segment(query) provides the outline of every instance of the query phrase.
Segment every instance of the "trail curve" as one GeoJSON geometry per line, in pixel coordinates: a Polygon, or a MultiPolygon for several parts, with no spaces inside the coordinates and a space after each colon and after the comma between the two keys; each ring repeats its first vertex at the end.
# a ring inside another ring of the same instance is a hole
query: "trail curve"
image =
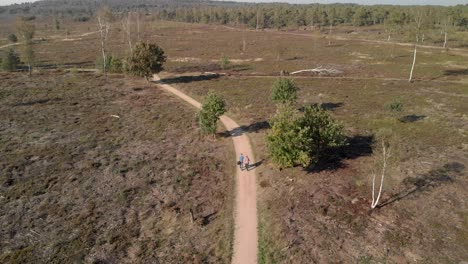
{"type": "MultiPolygon", "coordinates": [[[[248,171],[244,170],[242,172],[238,166],[236,172],[236,192],[234,242],[232,264],[252,264],[257,263],[258,244],[257,221],[256,188],[256,179],[255,168],[248,171]]],[[[255,164],[252,148],[248,137],[236,122],[224,114],[220,119],[228,131],[230,131],[233,141],[237,158],[241,153],[250,157],[251,164],[255,164]]],[[[164,90],[173,94],[179,97],[193,106],[200,109],[202,104],[170,85],[163,83],[160,79],[158,75],[153,75],[153,81],[158,82],[158,86],[164,90]]],[[[237,160],[231,161],[236,162],[237,160]]]]}

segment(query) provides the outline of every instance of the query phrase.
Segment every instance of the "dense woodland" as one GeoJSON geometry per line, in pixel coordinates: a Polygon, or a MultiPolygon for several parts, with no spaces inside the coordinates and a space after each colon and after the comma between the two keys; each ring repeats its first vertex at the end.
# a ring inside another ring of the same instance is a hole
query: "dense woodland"
{"type": "Polygon", "coordinates": [[[97,1],[93,0],[44,0],[29,4],[13,5],[5,7],[0,7],[0,17],[20,15],[33,17],[38,16],[62,16],[73,17],[77,20],[86,20],[94,16],[95,12],[103,5],[109,6],[116,12],[125,12],[129,10],[140,10],[148,14],[152,14],[161,19],[195,23],[238,24],[247,25],[252,28],[280,28],[309,27],[313,29],[318,27],[342,25],[365,26],[379,24],[396,28],[409,24],[421,13],[426,17],[425,22],[427,26],[454,26],[461,30],[468,30],[468,5],[460,5],[451,7],[433,6],[391,6],[387,5],[365,6],[354,4],[332,4],[328,5],[320,4],[297,5],[289,4],[255,4],[231,2],[223,2],[199,0],[138,0],[134,1],[116,0],[97,1]]]}

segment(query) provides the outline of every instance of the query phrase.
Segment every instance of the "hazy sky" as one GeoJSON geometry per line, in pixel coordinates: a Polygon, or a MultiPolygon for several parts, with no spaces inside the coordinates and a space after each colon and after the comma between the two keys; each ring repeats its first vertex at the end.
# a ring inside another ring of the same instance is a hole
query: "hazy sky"
{"type": "MultiPolygon", "coordinates": [[[[343,3],[348,3],[371,4],[384,4],[407,5],[419,5],[417,4],[424,5],[447,5],[468,4],[468,0],[280,0],[277,2],[302,3],[334,3],[338,2],[343,3]]],[[[9,5],[15,3],[33,2],[38,0],[0,0],[0,5],[9,5]]],[[[242,0],[242,2],[273,2],[270,0],[242,0]]]]}

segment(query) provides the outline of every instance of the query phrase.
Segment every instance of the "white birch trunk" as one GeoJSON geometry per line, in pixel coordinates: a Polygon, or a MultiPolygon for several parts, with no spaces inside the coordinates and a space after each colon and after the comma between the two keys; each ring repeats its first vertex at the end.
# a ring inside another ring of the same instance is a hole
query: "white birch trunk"
{"type": "Polygon", "coordinates": [[[410,73],[409,82],[412,82],[413,74],[414,69],[415,67],[417,52],[417,44],[415,44],[414,54],[413,57],[413,61],[410,73]]]}
{"type": "Polygon", "coordinates": [[[445,32],[445,34],[443,48],[446,48],[447,44],[447,32],[445,32]]]}
{"type": "Polygon", "coordinates": [[[372,190],[372,199],[371,208],[373,209],[377,206],[381,196],[383,185],[384,180],[386,172],[387,165],[388,159],[390,156],[390,149],[388,149],[388,152],[384,141],[382,141],[383,159],[383,163],[382,168],[380,185],[377,197],[375,197],[375,184],[376,174],[373,175],[372,190]]]}
{"type": "Polygon", "coordinates": [[[106,56],[106,51],[105,46],[109,30],[109,28],[108,24],[103,22],[100,16],[98,16],[98,21],[100,28],[101,44],[101,48],[103,60],[103,71],[105,76],[107,76],[106,61],[107,63],[106,56]]]}

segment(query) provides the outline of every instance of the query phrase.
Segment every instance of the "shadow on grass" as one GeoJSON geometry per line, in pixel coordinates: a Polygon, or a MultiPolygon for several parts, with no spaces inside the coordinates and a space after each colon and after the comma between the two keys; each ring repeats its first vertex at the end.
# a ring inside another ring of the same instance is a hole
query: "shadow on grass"
{"type": "Polygon", "coordinates": [[[92,66],[94,67],[95,66],[93,62],[91,61],[83,61],[85,62],[67,63],[56,64],[48,63],[38,63],[36,66],[37,68],[46,69],[68,68],[78,68],[92,66]]]}
{"type": "Polygon", "coordinates": [[[227,68],[227,70],[230,70],[236,72],[246,71],[251,69],[252,68],[248,65],[241,64],[237,65],[232,65],[227,68]]]}
{"type": "Polygon", "coordinates": [[[207,72],[220,71],[221,69],[222,68],[218,65],[220,64],[204,64],[200,65],[186,65],[175,68],[170,71],[176,73],[195,72],[207,72]]]}
{"type": "MultiPolygon", "coordinates": [[[[342,102],[338,102],[340,103],[323,103],[319,104],[317,103],[311,104],[311,106],[319,106],[325,110],[333,111],[334,110],[337,108],[341,107],[345,104],[342,102]]],[[[304,111],[304,107],[300,107],[302,108],[297,109],[302,112],[304,111]]]]}
{"type": "Polygon", "coordinates": [[[421,193],[448,183],[453,183],[456,177],[462,174],[465,168],[463,164],[456,162],[452,162],[444,165],[440,168],[434,169],[423,175],[419,177],[410,178],[406,178],[403,182],[404,188],[403,190],[393,195],[388,199],[384,201],[376,207],[381,208],[408,197],[415,194],[421,193]]]}
{"type": "Polygon", "coordinates": [[[412,123],[417,121],[422,120],[426,118],[426,116],[422,115],[416,115],[412,114],[414,115],[409,115],[399,118],[398,120],[403,123],[412,123]]]}
{"type": "Polygon", "coordinates": [[[161,80],[162,82],[167,84],[182,83],[187,83],[199,81],[204,81],[216,79],[220,77],[220,75],[216,74],[212,74],[208,75],[204,75],[188,76],[181,76],[168,78],[161,80]]]}
{"type": "Polygon", "coordinates": [[[326,151],[321,157],[317,163],[305,169],[309,172],[333,171],[345,167],[344,160],[355,159],[359,157],[371,155],[373,153],[372,146],[374,142],[374,135],[367,136],[359,135],[355,135],[357,136],[347,137],[348,144],[345,146],[336,148],[332,148],[326,151]]]}
{"type": "Polygon", "coordinates": [[[12,105],[15,106],[30,106],[37,105],[46,104],[50,102],[57,102],[63,100],[60,98],[55,98],[51,99],[40,99],[24,102],[20,102],[12,105]]]}
{"type": "Polygon", "coordinates": [[[468,75],[468,68],[466,69],[457,69],[445,70],[443,74],[447,76],[453,76],[468,75]]]}
{"type": "Polygon", "coordinates": [[[245,133],[249,133],[253,132],[257,133],[262,130],[271,128],[270,127],[270,125],[268,121],[258,121],[260,122],[256,122],[249,125],[244,125],[229,131],[225,131],[217,134],[223,137],[232,137],[239,136],[245,133]]]}

